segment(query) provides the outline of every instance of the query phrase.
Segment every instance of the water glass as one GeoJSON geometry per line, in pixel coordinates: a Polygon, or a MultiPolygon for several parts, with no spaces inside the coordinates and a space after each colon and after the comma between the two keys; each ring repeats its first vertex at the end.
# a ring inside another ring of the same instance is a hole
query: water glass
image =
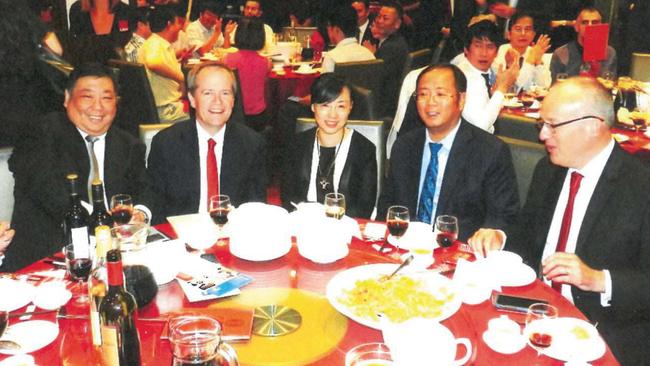
{"type": "Polygon", "coordinates": [[[341,193],[326,193],[324,201],[326,215],[331,218],[340,219],[344,216],[346,209],[346,203],[345,196],[341,193]]]}
{"type": "Polygon", "coordinates": [[[365,343],[357,346],[348,351],[345,358],[345,366],[361,366],[368,365],[389,366],[394,364],[388,346],[383,343],[365,343]]]}

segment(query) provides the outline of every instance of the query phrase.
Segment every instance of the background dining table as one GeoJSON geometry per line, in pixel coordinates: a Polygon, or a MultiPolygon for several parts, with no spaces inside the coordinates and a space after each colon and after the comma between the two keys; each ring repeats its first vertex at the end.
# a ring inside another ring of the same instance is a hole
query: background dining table
{"type": "MultiPolygon", "coordinates": [[[[254,281],[241,289],[241,294],[229,298],[189,303],[177,281],[160,286],[157,295],[151,303],[138,310],[138,325],[143,365],[171,365],[172,357],[169,340],[160,338],[165,331],[167,315],[182,312],[219,312],[234,308],[249,309],[265,305],[283,305],[296,309],[302,316],[302,324],[296,331],[280,337],[264,337],[253,334],[250,340],[230,343],[237,351],[241,365],[344,365],[345,353],[361,343],[382,342],[382,332],[360,324],[342,315],[331,306],[324,294],[328,281],[338,273],[357,266],[375,263],[397,263],[390,255],[379,253],[374,244],[353,237],[347,257],[330,264],[318,264],[301,257],[294,242],[289,253],[275,260],[254,262],[237,258],[230,254],[227,239],[219,240],[210,250],[223,265],[252,277],[254,281]]],[[[467,364],[478,365],[562,365],[563,362],[544,356],[538,356],[535,350],[527,346],[519,352],[511,355],[499,354],[488,347],[481,338],[489,320],[506,313],[496,310],[489,300],[476,305],[462,305],[456,313],[441,323],[450,329],[455,336],[470,338],[472,345],[472,355],[467,364]]],[[[56,340],[49,345],[32,353],[38,365],[80,365],[97,364],[98,356],[92,349],[89,321],[85,319],[74,319],[74,314],[87,315],[88,309],[75,305],[72,300],[66,307],[67,316],[56,319],[56,314],[48,314],[32,317],[38,319],[58,321],[60,332],[56,340]]],[[[531,284],[520,287],[503,287],[503,293],[548,300],[559,309],[559,316],[585,319],[584,315],[566,299],[538,279],[531,284]]],[[[457,243],[447,250],[436,249],[434,256],[437,264],[444,263],[457,256],[460,247],[457,243]]],[[[618,364],[608,347],[603,357],[591,362],[593,366],[618,364]]],[[[51,265],[39,261],[24,269],[22,274],[51,269],[51,265]]],[[[171,238],[176,236],[169,224],[156,226],[171,238]]],[[[525,316],[507,313],[513,320],[522,323],[525,316]]],[[[0,361],[7,357],[0,355],[0,361]]],[[[18,319],[12,319],[11,325],[18,319]]]]}

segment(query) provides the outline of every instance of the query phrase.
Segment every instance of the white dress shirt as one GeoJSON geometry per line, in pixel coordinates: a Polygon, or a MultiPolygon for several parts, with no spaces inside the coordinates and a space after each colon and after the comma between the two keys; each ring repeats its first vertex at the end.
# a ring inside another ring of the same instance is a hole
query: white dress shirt
{"type": "Polygon", "coordinates": [[[196,120],[196,126],[198,138],[200,170],[200,191],[199,212],[209,212],[209,202],[207,196],[208,192],[207,179],[207,164],[208,142],[210,138],[214,139],[216,143],[214,150],[216,158],[219,178],[219,186],[221,182],[221,164],[225,131],[227,127],[227,124],[218,131],[215,135],[210,135],[196,120]]]}
{"type": "MultiPolygon", "coordinates": [[[[525,61],[531,49],[530,45],[521,57],[524,57],[524,62],[520,70],[516,83],[518,89],[529,90],[534,86],[538,86],[544,88],[549,88],[551,84],[550,61],[553,54],[547,53],[542,56],[542,63],[536,66],[526,62],[525,61]]],[[[493,62],[493,69],[498,71],[500,67],[506,68],[506,62],[505,58],[507,51],[511,48],[510,44],[504,44],[499,47],[497,55],[493,62]]]]}
{"type": "Polygon", "coordinates": [[[358,44],[355,38],[351,37],[342,40],[337,44],[335,48],[324,54],[323,61],[323,72],[334,72],[335,64],[338,63],[373,60],[376,58],[373,53],[365,47],[358,44]]]}
{"type": "Polygon", "coordinates": [[[365,33],[365,32],[369,25],[369,19],[367,19],[365,23],[360,26],[358,26],[359,32],[359,38],[357,41],[359,45],[361,45],[363,41],[363,36],[365,33]]]}
{"type": "Polygon", "coordinates": [[[432,225],[436,217],[437,205],[440,194],[441,187],[444,176],[445,169],[454,140],[460,125],[460,121],[451,132],[440,141],[432,141],[426,129],[425,132],[426,136],[423,150],[422,163],[419,182],[418,197],[418,207],[423,185],[431,157],[431,152],[429,147],[429,143],[439,143],[443,145],[438,152],[438,172],[436,178],[436,187],[433,199],[431,219],[430,225],[431,223],[432,225]]]}
{"type": "MultiPolygon", "coordinates": [[[[499,91],[495,91],[491,98],[486,87],[482,72],[474,67],[468,60],[464,60],[459,63],[458,67],[463,71],[467,79],[467,89],[464,108],[462,115],[467,121],[480,128],[490,133],[494,133],[494,124],[501,110],[504,99],[504,95],[499,91]]],[[[488,71],[491,75],[489,79],[494,80],[495,73],[492,69],[488,71]]]]}
{"type": "MultiPolygon", "coordinates": [[[[190,46],[196,47],[194,54],[199,55],[197,51],[200,47],[204,45],[213,35],[215,31],[213,27],[209,29],[204,27],[202,23],[197,19],[196,21],[192,22],[188,25],[186,29],[188,41],[190,46]]],[[[215,49],[223,45],[224,41],[223,33],[221,33],[218,38],[213,47],[215,49]]]]}
{"type": "MultiPolygon", "coordinates": [[[[569,194],[571,173],[575,171],[583,175],[574,203],[571,225],[569,231],[565,252],[570,253],[575,253],[577,241],[582,223],[595,188],[614,147],[614,142],[613,138],[605,148],[580,170],[573,169],[569,169],[563,184],[562,189],[557,202],[552,221],[547,236],[542,258],[546,258],[555,253],[563,217],[567,203],[569,194]]],[[[612,287],[611,278],[608,270],[605,270],[606,283],[605,286],[605,292],[601,294],[601,306],[608,306],[611,299],[612,291],[612,287]]],[[[573,302],[571,290],[571,285],[563,284],[561,292],[563,296],[573,302]]],[[[550,284],[550,281],[543,279],[546,283],[550,284]]]]}

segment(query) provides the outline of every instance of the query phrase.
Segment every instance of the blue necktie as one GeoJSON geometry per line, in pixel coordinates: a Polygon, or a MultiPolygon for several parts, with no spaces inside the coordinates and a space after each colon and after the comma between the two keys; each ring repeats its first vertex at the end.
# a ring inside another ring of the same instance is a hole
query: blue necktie
{"type": "Polygon", "coordinates": [[[418,207],[417,217],[418,221],[430,224],[433,213],[433,204],[436,188],[436,183],[438,172],[438,153],[442,146],[440,143],[429,143],[429,147],[431,152],[431,156],[422,187],[422,193],[421,191],[418,207]]]}

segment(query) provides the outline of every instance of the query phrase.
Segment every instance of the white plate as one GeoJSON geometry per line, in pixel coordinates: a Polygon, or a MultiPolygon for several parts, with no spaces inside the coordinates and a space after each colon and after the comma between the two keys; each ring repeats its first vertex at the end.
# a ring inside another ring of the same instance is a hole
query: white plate
{"type": "Polygon", "coordinates": [[[65,285],[66,284],[60,281],[48,282],[36,287],[34,292],[33,301],[35,305],[42,309],[53,310],[65,305],[70,299],[72,295],[70,291],[66,289],[65,285]]]}
{"type": "Polygon", "coordinates": [[[302,71],[298,69],[293,72],[296,74],[309,75],[317,73],[317,70],[311,69],[312,70],[302,71]]]}
{"type": "Polygon", "coordinates": [[[525,264],[521,263],[517,265],[508,268],[508,274],[503,276],[499,276],[499,283],[501,286],[516,287],[523,286],[527,285],[531,283],[535,280],[537,276],[535,271],[529,266],[525,264]]]}
{"type": "Polygon", "coordinates": [[[581,361],[588,362],[598,359],[603,356],[606,350],[606,344],[599,334],[596,328],[591,324],[581,319],[562,317],[554,319],[544,319],[530,323],[524,330],[524,334],[527,340],[532,333],[541,329],[546,333],[552,336],[551,346],[541,352],[548,356],[563,361],[581,361]],[[576,336],[578,332],[582,337],[576,336]]]}
{"type": "MultiPolygon", "coordinates": [[[[359,323],[375,329],[380,329],[380,321],[369,317],[363,317],[357,316],[352,309],[338,300],[344,295],[344,290],[349,290],[354,288],[357,281],[372,278],[378,278],[382,275],[386,275],[391,273],[397,268],[397,264],[387,264],[373,264],[354,267],[339,273],[332,278],[329,282],[326,289],[326,297],[330,303],[336,310],[359,323]]],[[[435,320],[441,321],[451,316],[457,312],[462,303],[450,280],[436,273],[430,272],[420,272],[416,273],[403,274],[411,277],[423,280],[428,291],[434,296],[440,294],[444,291],[452,295],[452,299],[443,305],[442,312],[435,320]]]]}
{"type": "Polygon", "coordinates": [[[32,301],[34,287],[27,283],[6,278],[0,278],[0,294],[5,294],[0,297],[0,310],[11,311],[18,309],[26,305],[32,301]]]}
{"type": "Polygon", "coordinates": [[[506,100],[508,101],[504,101],[503,106],[509,108],[518,108],[523,107],[523,103],[522,103],[518,101],[506,100]]]}
{"type": "Polygon", "coordinates": [[[58,325],[52,322],[41,320],[34,320],[15,324],[8,327],[1,340],[11,340],[19,344],[22,347],[18,350],[0,349],[0,353],[9,354],[19,354],[30,353],[40,349],[48,345],[57,338],[59,331],[58,325]]]}

